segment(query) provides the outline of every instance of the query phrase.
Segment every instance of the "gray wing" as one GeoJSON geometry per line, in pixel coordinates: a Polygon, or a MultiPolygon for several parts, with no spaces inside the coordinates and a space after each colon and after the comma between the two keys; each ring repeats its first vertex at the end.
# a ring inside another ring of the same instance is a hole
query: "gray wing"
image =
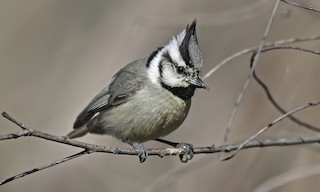
{"type": "Polygon", "coordinates": [[[115,106],[127,101],[133,95],[139,90],[141,90],[145,84],[147,80],[146,71],[146,59],[142,59],[133,62],[129,64],[123,68],[117,73],[115,75],[110,85],[99,92],[78,116],[74,124],[73,128],[76,129],[83,126],[85,124],[97,113],[101,111],[108,110],[110,107],[115,106]]]}

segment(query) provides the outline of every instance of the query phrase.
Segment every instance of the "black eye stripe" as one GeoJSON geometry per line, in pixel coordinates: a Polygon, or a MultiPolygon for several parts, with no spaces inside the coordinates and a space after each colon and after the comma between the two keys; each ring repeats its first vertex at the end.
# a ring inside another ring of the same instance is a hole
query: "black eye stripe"
{"type": "Polygon", "coordinates": [[[163,54],[163,58],[167,59],[166,60],[174,65],[178,73],[181,74],[186,73],[185,68],[183,66],[179,66],[176,62],[172,60],[172,58],[168,52],[166,52],[163,54]]]}
{"type": "Polygon", "coordinates": [[[174,61],[173,60],[169,53],[167,52],[166,51],[163,55],[164,58],[169,62],[175,65],[175,67],[179,67],[179,65],[174,61]]]}
{"type": "Polygon", "coordinates": [[[174,63],[174,62],[171,57],[169,53],[167,52],[166,51],[163,55],[163,56],[168,62],[173,63],[174,63]]]}
{"type": "Polygon", "coordinates": [[[163,74],[163,66],[162,62],[160,62],[158,67],[160,76],[162,78],[163,77],[162,72],[163,74]]]}

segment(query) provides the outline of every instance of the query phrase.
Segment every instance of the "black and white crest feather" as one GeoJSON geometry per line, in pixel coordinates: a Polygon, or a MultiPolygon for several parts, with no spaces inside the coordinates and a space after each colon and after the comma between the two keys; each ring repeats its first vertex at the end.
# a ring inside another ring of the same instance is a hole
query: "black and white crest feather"
{"type": "Polygon", "coordinates": [[[196,32],[196,21],[197,20],[193,21],[191,25],[186,27],[185,34],[185,35],[181,44],[179,47],[179,50],[183,59],[188,66],[193,67],[193,63],[190,57],[190,54],[189,45],[193,43],[197,43],[196,32]],[[194,41],[196,42],[191,42],[194,41]]]}
{"type": "Polygon", "coordinates": [[[153,83],[162,85],[166,89],[175,95],[184,100],[186,100],[192,97],[196,86],[201,88],[203,83],[199,77],[199,75],[201,72],[203,63],[201,54],[197,39],[196,32],[196,25],[197,23],[195,19],[191,24],[186,27],[183,31],[176,36],[174,36],[170,42],[166,45],[159,49],[153,52],[149,57],[147,61],[148,75],[150,79],[153,83]]]}

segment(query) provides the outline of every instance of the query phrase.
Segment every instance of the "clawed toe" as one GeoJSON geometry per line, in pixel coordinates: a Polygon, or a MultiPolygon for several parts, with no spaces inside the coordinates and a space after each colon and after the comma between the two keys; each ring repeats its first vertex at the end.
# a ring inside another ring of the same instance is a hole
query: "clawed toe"
{"type": "Polygon", "coordinates": [[[134,148],[134,150],[138,151],[138,154],[140,163],[142,163],[147,159],[148,155],[147,151],[144,145],[133,142],[129,140],[130,141],[123,141],[126,143],[130,145],[134,148]]]}
{"type": "Polygon", "coordinates": [[[180,161],[184,163],[185,163],[192,159],[194,154],[194,149],[192,144],[184,143],[180,143],[175,147],[181,149],[181,151],[183,151],[180,155],[179,153],[180,161]]]}
{"type": "Polygon", "coordinates": [[[194,149],[192,144],[184,143],[178,143],[169,141],[162,139],[158,138],[154,140],[173,146],[181,151],[179,155],[181,162],[185,163],[193,158],[194,153],[194,149]]]}
{"type": "Polygon", "coordinates": [[[147,158],[148,154],[146,148],[145,149],[144,145],[140,144],[134,148],[140,153],[138,154],[140,163],[143,163],[147,158]]]}

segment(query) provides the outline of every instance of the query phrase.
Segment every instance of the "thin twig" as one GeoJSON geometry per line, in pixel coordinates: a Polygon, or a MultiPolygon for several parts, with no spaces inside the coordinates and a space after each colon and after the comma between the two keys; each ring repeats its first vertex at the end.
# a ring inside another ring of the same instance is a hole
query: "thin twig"
{"type": "Polygon", "coordinates": [[[270,128],[277,123],[281,121],[290,115],[291,115],[297,112],[307,108],[316,106],[320,104],[320,100],[318,101],[316,101],[308,103],[293,110],[277,118],[266,126],[259,131],[248,139],[244,141],[244,142],[240,144],[237,150],[235,150],[235,152],[228,156],[222,159],[223,160],[228,160],[234,157],[239,151],[245,147],[245,145],[254,139],[259,135],[266,131],[270,128]]]}
{"type": "MultiPolygon", "coordinates": [[[[287,111],[281,107],[273,97],[269,89],[265,83],[257,76],[256,72],[254,72],[254,78],[262,88],[265,92],[268,98],[268,99],[272,104],[275,108],[283,114],[287,113],[287,111]]],[[[304,122],[298,119],[291,115],[287,117],[295,123],[303,127],[305,127],[311,130],[319,132],[320,130],[320,128],[314,126],[304,122]]]]}
{"type": "Polygon", "coordinates": [[[295,2],[284,0],[280,0],[283,2],[297,7],[302,8],[307,10],[312,11],[319,13],[320,13],[320,10],[312,7],[312,6],[307,7],[307,6],[299,4],[295,2]]]}
{"type": "Polygon", "coordinates": [[[253,76],[253,73],[255,68],[261,51],[264,45],[266,38],[268,34],[273,20],[279,4],[280,0],[277,0],[274,7],[263,36],[256,54],[253,61],[253,64],[250,70],[250,73],[244,85],[242,90],[237,99],[235,104],[234,105],[232,113],[227,125],[225,132],[224,142],[226,142],[228,139],[229,132],[231,131],[232,124],[234,120],[235,116],[236,113],[239,105],[248,88],[249,84],[250,83],[253,76]]]}
{"type": "MultiPolygon", "coordinates": [[[[206,79],[209,77],[222,67],[233,60],[241,56],[245,55],[249,53],[256,52],[259,47],[260,46],[256,46],[248,48],[247,48],[235,53],[228,57],[223,60],[219,63],[213,68],[208,72],[205,74],[203,78],[206,79]]],[[[316,35],[312,36],[304,37],[285,39],[286,40],[280,40],[273,42],[266,43],[263,47],[264,48],[272,47],[285,44],[302,42],[307,41],[318,40],[320,39],[320,35],[316,35]]]]}
{"type": "MultiPolygon", "coordinates": [[[[269,100],[277,110],[281,112],[282,114],[286,114],[287,113],[275,100],[271,94],[267,86],[257,75],[255,71],[254,70],[253,76],[254,78],[257,82],[262,88],[265,92],[269,100]]],[[[262,50],[261,53],[277,49],[288,49],[301,51],[318,55],[320,55],[320,52],[312,50],[299,47],[291,46],[275,46],[273,47],[269,47],[262,50]]],[[[320,128],[316,127],[302,121],[301,121],[293,116],[289,115],[288,118],[299,125],[306,128],[310,129],[310,130],[319,132],[320,130],[320,128]]],[[[251,58],[251,63],[252,63],[254,56],[255,53],[254,53],[251,58]]]]}
{"type": "MultiPolygon", "coordinates": [[[[302,42],[307,41],[318,40],[320,39],[320,35],[316,35],[312,36],[304,37],[293,38],[266,43],[263,47],[263,52],[273,49],[294,49],[296,49],[292,47],[290,48],[289,46],[285,48],[280,46],[285,44],[302,42]]],[[[204,75],[204,79],[208,78],[209,77],[218,70],[225,65],[229,63],[233,60],[239,57],[252,52],[256,53],[259,46],[255,46],[253,47],[247,48],[235,53],[232,55],[223,60],[219,63],[217,65],[204,75]]],[[[262,81],[259,81],[259,79],[255,78],[255,73],[254,71],[253,76],[266,93],[268,98],[275,107],[277,109],[282,113],[284,114],[285,110],[280,107],[272,97],[267,87],[265,86],[264,85],[262,81]]],[[[315,131],[319,131],[319,128],[303,122],[294,117],[290,116],[288,117],[294,122],[300,125],[315,131]]],[[[314,52],[311,50],[306,51],[306,49],[301,49],[301,51],[303,51],[311,53],[318,54],[318,52],[314,52]]]]}
{"type": "MultiPolygon", "coordinates": [[[[299,48],[290,47],[290,46],[285,47],[280,45],[291,43],[294,43],[307,41],[318,40],[320,39],[320,35],[316,35],[312,36],[304,37],[292,38],[283,40],[279,40],[274,42],[266,43],[263,47],[262,53],[272,49],[295,49],[299,50],[299,48]]],[[[208,78],[209,77],[218,70],[225,65],[229,63],[233,60],[241,56],[252,52],[256,53],[259,47],[257,46],[253,47],[247,48],[235,53],[232,55],[223,60],[213,68],[207,73],[204,75],[204,79],[208,78]]],[[[285,113],[285,110],[280,107],[272,97],[269,91],[266,86],[264,86],[263,82],[256,78],[255,77],[255,73],[254,71],[253,76],[257,81],[262,88],[263,88],[272,104],[276,107],[275,108],[279,110],[280,112],[285,113]]],[[[319,130],[319,128],[303,122],[294,117],[290,116],[289,117],[290,119],[301,126],[303,126],[312,130],[317,131],[319,130]]],[[[320,52],[314,52],[313,50],[309,50],[301,48],[300,50],[303,51],[311,53],[317,54],[320,52]]]]}
{"type": "Polygon", "coordinates": [[[320,55],[320,51],[315,51],[310,49],[294,46],[276,46],[272,47],[268,47],[264,49],[261,51],[262,53],[272,50],[288,49],[302,51],[304,52],[313,54],[320,55]]]}
{"type": "Polygon", "coordinates": [[[32,169],[21,173],[3,180],[0,182],[0,186],[12,181],[23,177],[31,174],[42,170],[45,169],[52,167],[65,162],[82,156],[88,154],[90,154],[90,151],[84,150],[80,152],[64,158],[60,159],[48,164],[43,165],[39,167],[35,168],[32,169]]]}

